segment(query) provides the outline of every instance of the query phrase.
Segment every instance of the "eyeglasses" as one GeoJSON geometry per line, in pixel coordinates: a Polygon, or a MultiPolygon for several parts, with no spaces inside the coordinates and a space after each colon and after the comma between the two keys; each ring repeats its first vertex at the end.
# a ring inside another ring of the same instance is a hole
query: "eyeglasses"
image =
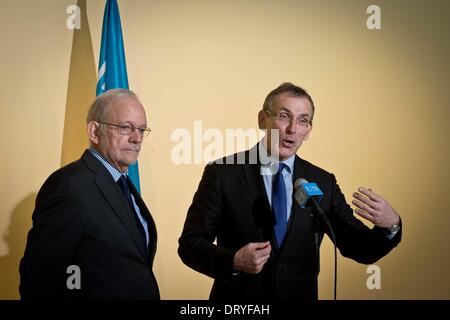
{"type": "Polygon", "coordinates": [[[99,124],[103,124],[116,127],[118,133],[122,135],[131,135],[136,129],[140,135],[144,137],[147,137],[151,131],[151,129],[149,128],[137,128],[132,126],[124,125],[119,125],[103,122],[98,122],[99,124]]]}
{"type": "Polygon", "coordinates": [[[291,123],[292,121],[300,127],[305,129],[309,127],[311,124],[311,120],[305,117],[295,118],[290,114],[286,112],[274,113],[268,110],[264,110],[265,112],[274,117],[274,119],[280,122],[280,123],[287,124],[291,123]]]}

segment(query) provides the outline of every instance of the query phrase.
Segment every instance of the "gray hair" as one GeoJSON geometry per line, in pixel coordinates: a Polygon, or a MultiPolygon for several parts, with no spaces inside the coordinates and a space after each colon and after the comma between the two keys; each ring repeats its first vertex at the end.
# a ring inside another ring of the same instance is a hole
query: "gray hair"
{"type": "Polygon", "coordinates": [[[106,121],[107,115],[108,115],[107,111],[110,106],[115,102],[126,97],[131,97],[139,101],[139,100],[136,94],[130,90],[126,89],[118,88],[120,89],[111,89],[103,93],[97,97],[90,107],[87,117],[87,123],[93,121],[102,122],[106,121]]]}
{"type": "Polygon", "coordinates": [[[310,103],[312,107],[311,121],[313,120],[315,108],[314,103],[311,97],[308,92],[304,89],[289,82],[285,82],[270,92],[266,98],[263,105],[263,110],[272,111],[272,106],[274,98],[279,95],[286,92],[295,97],[303,97],[307,98],[310,103]]]}

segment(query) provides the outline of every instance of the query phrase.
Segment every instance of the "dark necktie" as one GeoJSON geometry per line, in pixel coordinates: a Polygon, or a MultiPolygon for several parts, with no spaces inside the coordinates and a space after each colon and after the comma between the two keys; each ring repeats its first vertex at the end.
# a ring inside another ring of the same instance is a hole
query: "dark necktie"
{"type": "Polygon", "coordinates": [[[142,224],[135,209],[133,201],[131,195],[130,189],[128,185],[128,179],[123,175],[122,174],[120,178],[117,182],[123,193],[134,216],[136,223],[137,226],[139,230],[144,241],[145,246],[147,247],[146,233],[142,224]]]}
{"type": "Polygon", "coordinates": [[[282,172],[286,165],[280,162],[277,174],[276,173],[273,183],[272,190],[272,208],[275,215],[275,224],[274,229],[277,243],[280,248],[282,244],[287,230],[287,208],[286,188],[282,172]]]}

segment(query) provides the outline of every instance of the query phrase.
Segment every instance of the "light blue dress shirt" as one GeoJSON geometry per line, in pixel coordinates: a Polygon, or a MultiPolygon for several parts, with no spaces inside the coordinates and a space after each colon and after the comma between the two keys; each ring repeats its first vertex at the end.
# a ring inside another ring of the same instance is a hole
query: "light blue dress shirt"
{"type": "MultiPolygon", "coordinates": [[[[287,200],[286,209],[287,209],[286,216],[286,220],[288,221],[290,217],[292,206],[293,184],[292,178],[294,166],[295,154],[287,159],[281,162],[286,165],[286,169],[282,173],[286,188],[286,202],[287,200]]],[[[279,162],[272,161],[267,164],[261,165],[260,169],[260,173],[263,177],[267,197],[271,206],[272,206],[272,186],[274,178],[277,172],[278,172],[279,162]]],[[[259,147],[264,149],[264,145],[261,141],[259,147]]]]}

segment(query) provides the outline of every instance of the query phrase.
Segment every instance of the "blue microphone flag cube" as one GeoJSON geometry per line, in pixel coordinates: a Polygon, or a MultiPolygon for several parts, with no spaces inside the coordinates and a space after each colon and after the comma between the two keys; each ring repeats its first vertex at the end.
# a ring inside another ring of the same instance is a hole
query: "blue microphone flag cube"
{"type": "Polygon", "coordinates": [[[308,198],[313,197],[317,197],[317,201],[320,202],[323,196],[323,194],[322,192],[316,183],[310,182],[311,183],[306,183],[302,184],[302,186],[306,193],[307,197],[308,198]]]}

